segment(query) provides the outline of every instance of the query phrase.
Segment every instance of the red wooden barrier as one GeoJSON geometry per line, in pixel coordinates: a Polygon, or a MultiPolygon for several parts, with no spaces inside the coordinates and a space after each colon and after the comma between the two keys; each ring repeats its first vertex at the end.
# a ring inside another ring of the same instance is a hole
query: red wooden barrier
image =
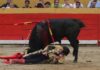
{"type": "Polygon", "coordinates": [[[100,14],[0,14],[0,40],[21,40],[26,39],[29,34],[30,34],[30,30],[34,27],[36,23],[35,22],[30,25],[31,24],[27,25],[21,24],[23,23],[21,22],[34,21],[39,21],[44,19],[53,18],[77,18],[83,21],[86,25],[86,26],[81,32],[78,38],[81,40],[100,40],[100,14]],[[22,25],[14,25],[16,24],[20,24],[22,25]]]}

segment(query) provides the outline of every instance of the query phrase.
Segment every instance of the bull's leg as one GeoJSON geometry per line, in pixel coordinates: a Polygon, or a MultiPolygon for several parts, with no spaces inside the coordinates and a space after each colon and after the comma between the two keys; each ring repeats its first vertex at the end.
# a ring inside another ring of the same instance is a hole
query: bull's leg
{"type": "Polygon", "coordinates": [[[78,59],[78,54],[79,44],[79,40],[78,42],[77,38],[79,34],[80,30],[76,30],[72,32],[70,32],[70,33],[66,35],[68,39],[69,40],[71,45],[73,48],[73,55],[75,58],[74,59],[75,64],[76,63],[78,59]]]}
{"type": "Polygon", "coordinates": [[[79,43],[77,39],[72,39],[74,40],[69,40],[71,45],[73,48],[73,55],[75,58],[74,59],[75,64],[76,63],[78,59],[78,55],[79,43]]]}

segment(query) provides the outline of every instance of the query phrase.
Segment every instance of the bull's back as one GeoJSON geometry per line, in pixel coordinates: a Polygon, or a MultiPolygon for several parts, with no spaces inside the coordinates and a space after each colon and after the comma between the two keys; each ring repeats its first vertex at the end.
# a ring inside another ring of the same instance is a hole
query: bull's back
{"type": "Polygon", "coordinates": [[[79,28],[81,28],[85,26],[84,24],[81,20],[77,19],[68,19],[62,18],[60,19],[49,19],[50,23],[52,26],[53,28],[53,25],[55,29],[55,27],[59,28],[63,27],[70,28],[74,27],[79,28]]]}

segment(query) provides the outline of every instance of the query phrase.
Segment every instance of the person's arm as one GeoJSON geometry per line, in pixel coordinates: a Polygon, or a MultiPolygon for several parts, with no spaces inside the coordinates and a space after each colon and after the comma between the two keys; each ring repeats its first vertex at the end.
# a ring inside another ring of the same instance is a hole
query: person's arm
{"type": "Polygon", "coordinates": [[[48,54],[48,46],[46,46],[43,50],[42,54],[47,56],[48,54]]]}

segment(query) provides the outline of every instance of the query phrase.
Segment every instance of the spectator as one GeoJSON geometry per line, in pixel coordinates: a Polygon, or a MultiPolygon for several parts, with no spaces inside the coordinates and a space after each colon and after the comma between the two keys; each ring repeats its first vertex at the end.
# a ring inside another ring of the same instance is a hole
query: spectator
{"type": "Polygon", "coordinates": [[[73,8],[83,8],[83,4],[78,0],[73,0],[76,2],[73,4],[73,8]]]}
{"type": "Polygon", "coordinates": [[[39,4],[40,3],[44,4],[44,0],[39,0],[39,4]]]}
{"type": "Polygon", "coordinates": [[[17,8],[19,7],[11,2],[14,0],[7,0],[7,2],[0,7],[1,8],[17,8]]]}
{"type": "Polygon", "coordinates": [[[39,3],[34,7],[39,8],[44,8],[44,5],[40,3],[39,3]]]}
{"type": "Polygon", "coordinates": [[[100,8],[100,2],[99,0],[96,4],[96,8],[100,8]]]}
{"type": "Polygon", "coordinates": [[[59,0],[54,0],[54,8],[59,8],[59,0]]]}
{"type": "Polygon", "coordinates": [[[22,8],[31,8],[30,5],[30,1],[29,0],[25,0],[25,6],[22,8]]]}
{"type": "Polygon", "coordinates": [[[87,7],[90,8],[96,8],[96,5],[98,1],[96,0],[93,0],[89,1],[89,2],[87,7]]]}
{"type": "Polygon", "coordinates": [[[53,8],[61,8],[62,6],[59,2],[59,0],[54,0],[54,3],[52,5],[53,8]]]}
{"type": "Polygon", "coordinates": [[[46,8],[50,8],[51,7],[51,3],[47,1],[47,3],[46,1],[44,5],[45,7],[46,8]]]}
{"type": "Polygon", "coordinates": [[[64,4],[62,4],[62,7],[65,8],[73,8],[73,5],[68,2],[70,0],[64,0],[64,4]]]}
{"type": "Polygon", "coordinates": [[[35,7],[40,8],[44,8],[44,0],[38,0],[40,1],[36,3],[35,7]]]}

